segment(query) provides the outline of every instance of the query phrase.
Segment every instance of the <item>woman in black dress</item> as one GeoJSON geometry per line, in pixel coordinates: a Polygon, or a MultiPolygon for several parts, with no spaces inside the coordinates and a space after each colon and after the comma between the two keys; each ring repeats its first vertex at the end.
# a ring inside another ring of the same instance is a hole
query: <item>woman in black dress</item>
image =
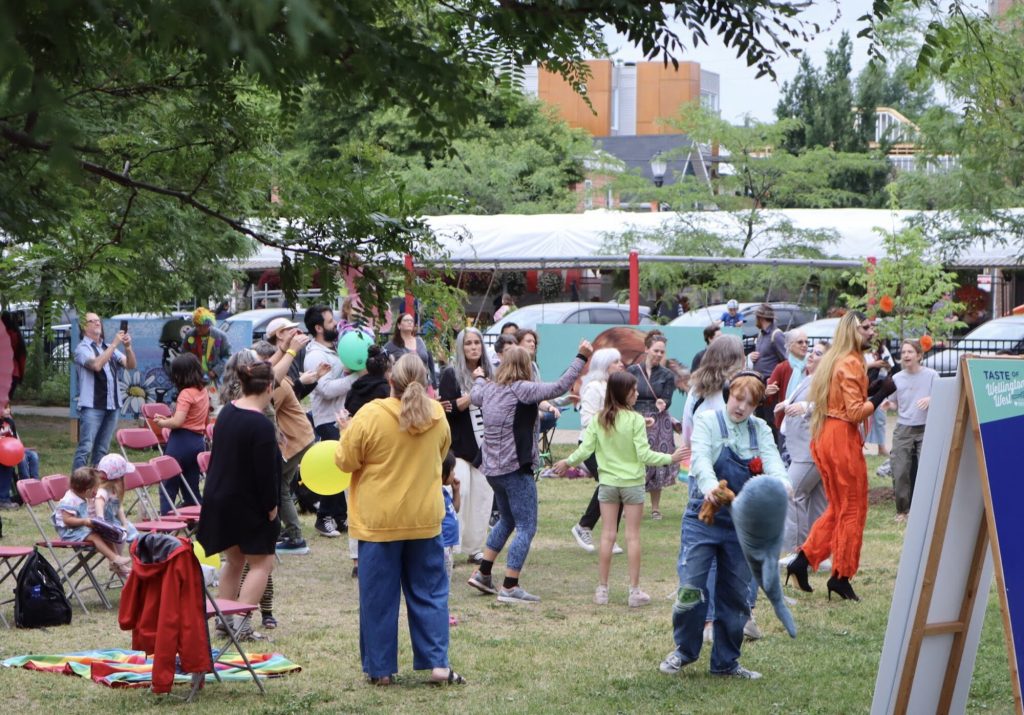
{"type": "Polygon", "coordinates": [[[226,404],[218,416],[214,429],[214,444],[208,471],[197,537],[207,554],[223,553],[223,564],[220,578],[219,597],[251,604],[259,603],[274,565],[275,546],[280,530],[278,507],[282,461],[273,424],[264,413],[270,403],[274,386],[273,372],[269,363],[255,362],[237,368],[243,396],[226,404]],[[242,585],[242,569],[247,563],[249,570],[242,585]]]}
{"type": "MultiPolygon", "coordinates": [[[[629,366],[627,370],[637,378],[638,398],[634,408],[648,420],[648,440],[651,448],[656,451],[669,453],[675,451],[672,419],[668,411],[675,388],[675,374],[664,365],[666,352],[667,338],[658,330],[650,330],[645,339],[646,352],[643,361],[629,366]]],[[[652,519],[661,520],[660,505],[661,490],[675,484],[677,469],[675,465],[660,467],[647,466],[645,489],[650,494],[652,519]]]]}

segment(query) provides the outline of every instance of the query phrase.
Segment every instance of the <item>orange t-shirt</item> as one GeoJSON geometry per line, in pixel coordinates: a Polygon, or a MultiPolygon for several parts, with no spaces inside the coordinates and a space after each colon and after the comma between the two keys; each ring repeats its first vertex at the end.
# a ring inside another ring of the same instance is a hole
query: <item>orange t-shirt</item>
{"type": "Polygon", "coordinates": [[[186,429],[200,434],[204,433],[210,410],[209,394],[206,390],[190,387],[181,391],[178,396],[176,406],[176,412],[186,412],[185,419],[179,429],[186,429]]]}

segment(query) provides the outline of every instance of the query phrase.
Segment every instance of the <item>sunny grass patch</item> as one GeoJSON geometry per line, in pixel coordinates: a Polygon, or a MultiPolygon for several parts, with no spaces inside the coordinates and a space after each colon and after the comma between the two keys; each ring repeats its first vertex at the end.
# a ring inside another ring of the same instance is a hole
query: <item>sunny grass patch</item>
{"type": "MultiPolygon", "coordinates": [[[[399,685],[385,690],[365,685],[359,668],[357,584],[350,578],[346,539],[314,538],[311,515],[302,517],[314,553],[304,557],[287,556],[275,572],[278,628],[270,645],[253,644],[250,650],[276,649],[304,667],[303,673],[268,683],[268,697],[260,698],[249,684],[210,685],[192,709],[219,713],[450,712],[523,713],[609,712],[738,713],[865,713],[870,706],[902,540],[891,501],[872,506],[866,527],[862,572],[855,581],[861,604],[826,601],[823,574],[812,575],[813,595],[785,589],[797,602],[793,609],[800,631],[797,641],[788,638],[763,600],[756,614],[767,638],[744,647],[743,664],[766,675],[760,682],[739,682],[707,676],[707,655],[674,678],[660,675],[656,666],[672,646],[670,614],[684,492],[678,486],[665,493],[662,522],[644,520],[642,583],[654,600],[647,609],[626,608],[626,559],[618,556],[613,562],[610,606],[600,608],[591,603],[597,576],[596,557],[580,551],[568,532],[594,488],[591,480],[542,480],[539,484],[541,525],[522,580],[525,586],[545,599],[537,607],[503,607],[465,585],[471,568],[458,560],[451,593],[451,611],[461,621],[451,632],[451,663],[471,681],[468,687],[437,690],[422,684],[427,674],[410,672],[411,656],[403,615],[399,685]]],[[[78,679],[24,671],[0,670],[0,687],[10,712],[54,711],[124,713],[159,712],[175,703],[138,690],[112,690],[78,679]]],[[[118,630],[115,615],[97,605],[87,617],[76,610],[72,626],[44,631],[0,631],[0,657],[36,652],[57,652],[99,647],[129,647],[130,636],[118,630]]],[[[1013,712],[997,598],[991,593],[968,712],[1013,712]]],[[[18,422],[26,442],[42,448],[42,474],[67,470],[73,449],[65,420],[21,417],[18,422]]],[[[5,544],[31,543],[34,531],[25,513],[4,512],[5,544]]],[[[871,487],[885,487],[888,481],[872,477],[871,487]]],[[[872,476],[879,459],[868,458],[872,476]]]]}

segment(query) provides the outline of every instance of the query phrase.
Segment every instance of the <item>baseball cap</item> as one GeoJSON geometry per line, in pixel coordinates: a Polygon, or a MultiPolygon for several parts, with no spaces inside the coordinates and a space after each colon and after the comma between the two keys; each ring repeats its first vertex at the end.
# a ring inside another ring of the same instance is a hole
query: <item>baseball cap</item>
{"type": "Polygon", "coordinates": [[[135,472],[135,467],[120,454],[110,453],[101,458],[96,468],[105,474],[107,480],[122,479],[126,473],[135,472]]]}
{"type": "Polygon", "coordinates": [[[278,317],[271,320],[266,329],[266,335],[269,341],[280,330],[290,328],[295,328],[300,327],[298,323],[283,317],[278,317]]]}

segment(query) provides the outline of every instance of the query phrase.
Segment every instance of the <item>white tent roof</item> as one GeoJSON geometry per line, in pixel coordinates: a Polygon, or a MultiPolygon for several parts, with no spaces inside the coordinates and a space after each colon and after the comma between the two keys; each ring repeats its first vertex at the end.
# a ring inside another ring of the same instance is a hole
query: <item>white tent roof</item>
{"type": "MultiPolygon", "coordinates": [[[[674,212],[651,212],[637,213],[602,209],[575,214],[511,215],[455,215],[428,217],[427,222],[451,260],[473,262],[484,268],[511,262],[536,264],[571,263],[601,254],[607,236],[634,230],[644,233],[673,223],[681,216],[674,212]]],[[[797,229],[833,230],[838,238],[836,243],[826,247],[825,251],[843,259],[861,259],[871,256],[885,256],[881,237],[876,229],[898,232],[916,212],[864,209],[792,209],[766,212],[771,217],[785,218],[797,229]]],[[[978,245],[961,252],[961,257],[949,263],[953,266],[974,267],[1015,265],[1018,252],[1011,247],[988,248],[978,245]]],[[[686,222],[727,235],[735,235],[741,230],[742,214],[727,212],[694,212],[685,216],[686,222]]],[[[276,267],[280,262],[280,251],[263,247],[255,257],[237,262],[237,267],[251,270],[276,267]]]]}

